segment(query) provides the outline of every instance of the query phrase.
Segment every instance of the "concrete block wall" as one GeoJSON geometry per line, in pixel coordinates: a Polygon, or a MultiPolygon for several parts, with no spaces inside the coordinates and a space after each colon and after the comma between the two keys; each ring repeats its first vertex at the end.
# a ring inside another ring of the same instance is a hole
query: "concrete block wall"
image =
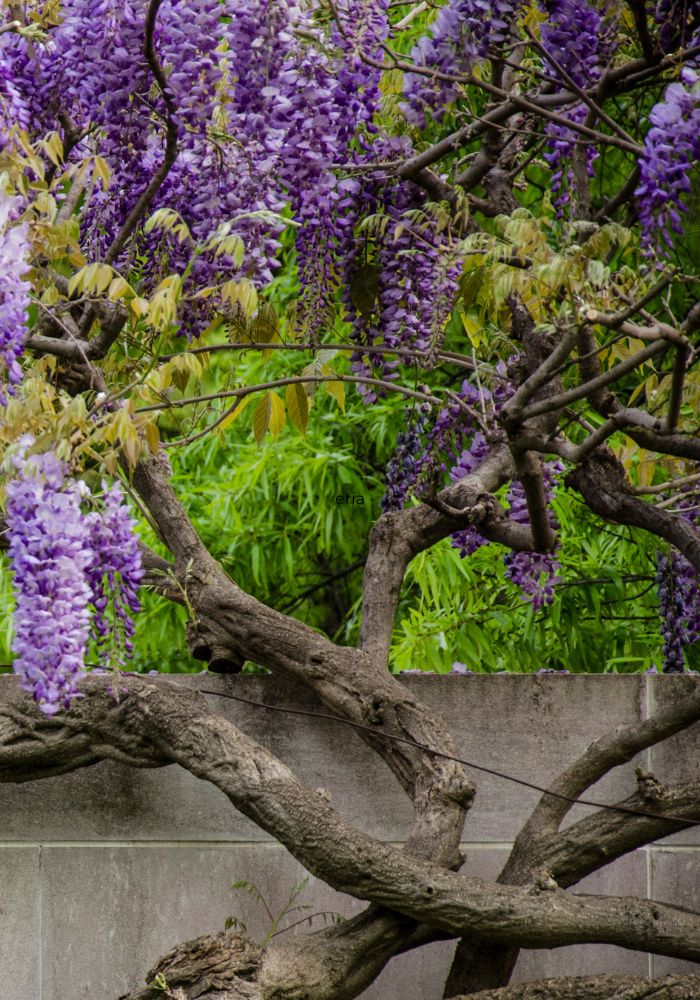
{"type": "MultiPolygon", "coordinates": [[[[227,916],[235,915],[258,940],[268,932],[269,919],[253,897],[230,884],[244,878],[258,888],[275,914],[306,873],[286,850],[234,810],[222,793],[175,766],[151,771],[138,771],[106,762],[77,773],[26,784],[0,787],[0,1000],[112,1000],[137,985],[156,960],[179,941],[221,929],[227,916]]],[[[544,786],[594,738],[619,725],[644,717],[700,678],[637,676],[500,675],[464,677],[411,676],[403,681],[446,717],[464,756],[471,761],[544,786]]],[[[390,773],[349,728],[328,722],[275,713],[219,698],[216,707],[285,761],[308,786],[328,788],[333,805],[345,819],[382,840],[401,845],[410,826],[410,806],[390,773]]],[[[618,860],[579,885],[582,892],[644,896],[700,909],[700,830],[685,831],[618,860]]],[[[538,793],[474,770],[479,792],[465,828],[466,873],[494,878],[538,793]]],[[[613,971],[657,975],[694,966],[605,945],[523,952],[514,975],[519,981],[550,975],[613,971]]],[[[440,942],[394,960],[364,996],[365,1000],[439,1000],[453,945],[440,942]]],[[[637,762],[665,782],[697,777],[700,758],[700,725],[613,772],[589,792],[599,802],[613,802],[632,792],[637,762]]],[[[274,678],[179,677],[180,683],[306,709],[320,708],[303,692],[291,691],[274,678]]],[[[323,910],[349,915],[362,906],[312,878],[298,902],[312,904],[295,918],[323,910]]],[[[1,677],[0,702],[9,697],[15,679],[1,677]]],[[[572,820],[591,810],[576,806],[572,820]]]]}

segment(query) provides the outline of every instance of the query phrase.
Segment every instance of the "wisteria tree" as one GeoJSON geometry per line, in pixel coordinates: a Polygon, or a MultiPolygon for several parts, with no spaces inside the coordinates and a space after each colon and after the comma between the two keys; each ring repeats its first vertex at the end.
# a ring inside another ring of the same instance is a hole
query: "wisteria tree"
{"type": "MultiPolygon", "coordinates": [[[[0,778],[7,782],[31,781],[112,759],[137,768],[179,764],[216,787],[327,884],[369,903],[359,917],[260,950],[232,929],[176,949],[151,972],[148,987],[127,999],[350,998],[362,992],[393,956],[436,939],[459,939],[444,995],[512,1000],[646,997],[649,985],[629,977],[569,978],[526,987],[507,986],[519,950],[596,941],[700,962],[700,915],[674,905],[567,893],[580,879],[630,850],[700,821],[700,780],[664,788],[644,777],[625,801],[560,830],[574,802],[606,772],[700,719],[700,690],[690,677],[678,704],[596,742],[553,783],[528,820],[497,883],[459,875],[459,844],[474,790],[444,722],[387,670],[395,615],[409,563],[447,538],[465,561],[486,545],[535,611],[554,601],[560,532],[551,502],[558,489],[603,521],[642,529],[658,539],[657,578],[666,672],[683,673],[700,632],[699,295],[693,183],[700,146],[700,8],[697,0],[455,0],[415,3],[357,0],[31,0],[5,3],[0,33],[0,434],[4,457],[4,543],[14,576],[16,697],[0,708],[0,778]],[[368,537],[359,641],[345,646],[243,589],[208,550],[181,491],[172,487],[169,457],[202,439],[252,433],[262,449],[280,435],[303,434],[326,403],[343,409],[347,391],[368,410],[389,398],[406,407],[380,510],[368,537]],[[404,850],[393,849],[354,829],[270,753],[221,717],[203,695],[128,672],[139,587],[187,608],[189,650],[213,671],[234,673],[250,662],[312,690],[330,713],[355,727],[414,802],[414,824],[404,850]],[[242,384],[240,359],[257,354],[264,377],[242,384]]],[[[675,976],[653,986],[656,1000],[700,997],[700,976],[675,976]]]]}

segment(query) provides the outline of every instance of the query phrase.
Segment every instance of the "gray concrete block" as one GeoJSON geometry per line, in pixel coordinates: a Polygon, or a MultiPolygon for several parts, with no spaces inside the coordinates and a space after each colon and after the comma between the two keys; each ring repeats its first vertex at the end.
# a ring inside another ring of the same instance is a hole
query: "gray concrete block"
{"type": "Polygon", "coordinates": [[[37,1000],[41,995],[40,916],[40,852],[38,848],[0,847],[0,1000],[37,1000]]]}
{"type": "MultiPolygon", "coordinates": [[[[43,850],[43,951],[44,989],[40,1000],[113,1000],[128,989],[143,985],[145,974],[163,954],[181,941],[223,929],[226,918],[235,915],[253,939],[261,942],[306,872],[285,849],[275,844],[247,845],[234,844],[226,847],[188,846],[164,846],[144,844],[138,847],[50,847],[43,850]],[[254,888],[233,890],[232,882],[246,878],[254,888]],[[266,904],[257,899],[258,891],[266,904]]],[[[279,928],[324,909],[352,913],[361,907],[311,879],[308,887],[299,897],[296,904],[311,907],[290,914],[279,928]]],[[[322,918],[316,917],[313,926],[323,926],[322,918]]]]}
{"type": "MultiPolygon", "coordinates": [[[[649,971],[649,960],[647,954],[609,945],[592,944],[546,950],[524,951],[517,963],[513,978],[516,983],[544,977],[567,975],[591,975],[609,972],[646,976],[649,971]]],[[[595,895],[616,895],[645,897],[647,887],[647,853],[643,850],[623,857],[581,881],[571,892],[595,895]]]]}
{"type": "MultiPolygon", "coordinates": [[[[7,940],[12,944],[12,994],[2,1000],[110,1000],[134,985],[166,950],[186,938],[220,929],[226,916],[237,915],[258,939],[266,933],[270,921],[252,895],[229,889],[233,880],[245,877],[263,892],[275,914],[304,874],[300,865],[268,836],[238,814],[219,791],[175,767],[140,772],[107,762],[74,774],[23,785],[0,785],[0,866],[12,873],[1,881],[0,924],[11,912],[13,931],[0,937],[3,970],[7,940]],[[52,844],[41,849],[43,943],[39,952],[38,850],[2,846],[2,841],[52,844]],[[43,968],[43,993],[38,984],[39,968],[43,968]]],[[[645,715],[648,703],[683,695],[689,678],[645,677],[522,676],[410,677],[403,681],[422,699],[445,715],[465,759],[545,785],[598,735],[645,715]]],[[[402,842],[410,825],[411,807],[388,770],[349,729],[330,722],[284,715],[214,697],[211,704],[287,762],[308,786],[328,788],[334,805],[348,821],[382,839],[402,842]]],[[[478,796],[465,828],[468,873],[495,878],[507,853],[494,845],[510,842],[539,795],[510,782],[475,772],[478,796]]],[[[405,996],[438,997],[453,947],[444,941],[395,959],[365,995],[366,1000],[404,1000],[405,996]]],[[[524,953],[516,969],[519,979],[576,971],[647,971],[647,957],[603,945],[524,953]]],[[[275,678],[178,677],[178,682],[268,703],[324,711],[305,692],[293,691],[275,678]]],[[[697,852],[655,851],[653,886],[658,897],[699,906],[689,887],[697,884],[697,852]]],[[[645,855],[622,858],[581,885],[581,891],[646,895],[645,855]]],[[[653,768],[662,780],[678,780],[696,774],[698,744],[686,735],[654,752],[653,768]]],[[[300,903],[349,915],[363,906],[312,879],[300,903]]],[[[634,789],[634,763],[617,770],[589,794],[599,802],[615,802],[634,789]]],[[[0,701],[16,691],[13,679],[0,677],[0,701]]],[[[671,967],[656,959],[657,975],[671,967]]]]}
{"type": "MultiPolygon", "coordinates": [[[[433,708],[444,713],[463,755],[468,760],[544,786],[597,736],[641,714],[643,677],[505,675],[464,677],[411,677],[404,681],[433,708]]],[[[0,836],[8,839],[217,840],[265,840],[270,838],[234,810],[221,793],[174,767],[153,771],[137,771],[106,764],[28,786],[0,786],[0,809],[4,819],[0,836]]],[[[412,809],[390,772],[348,727],[325,721],[284,715],[214,697],[211,702],[244,731],[279,755],[308,786],[329,788],[334,807],[352,824],[384,840],[404,840],[410,827],[412,809]]],[[[475,770],[478,791],[475,804],[467,819],[466,838],[479,842],[506,842],[512,840],[538,797],[538,793],[475,770]]],[[[178,679],[181,684],[236,694],[253,700],[310,710],[323,710],[307,693],[291,689],[275,678],[194,676],[178,679]]],[[[590,791],[594,801],[616,801],[634,789],[633,763],[617,770],[590,791]]],[[[10,680],[0,677],[0,698],[10,680]]],[[[583,807],[571,812],[572,819],[585,813],[583,807]]]]}
{"type": "MultiPolygon", "coordinates": [[[[592,741],[620,724],[633,722],[643,716],[643,678],[635,676],[533,675],[480,675],[468,677],[411,677],[409,682],[420,698],[445,715],[465,759],[545,787],[559,772],[569,765],[592,741]]],[[[476,801],[466,821],[465,840],[502,842],[513,840],[540,795],[511,781],[472,771],[478,786],[476,801]]],[[[586,794],[595,802],[614,803],[636,789],[633,762],[615,770],[586,794]]],[[[570,812],[569,823],[588,814],[592,810],[577,806],[570,812]]]]}
{"type": "MultiPolygon", "coordinates": [[[[651,850],[651,896],[659,901],[687,907],[700,912],[700,847],[684,849],[673,849],[655,848],[651,850]]],[[[686,962],[661,956],[654,956],[652,962],[655,977],[671,973],[692,972],[697,974],[700,967],[697,963],[686,962]]]]}
{"type": "MultiPolygon", "coordinates": [[[[668,784],[700,777],[700,722],[680,733],[658,744],[650,752],[650,768],[659,780],[668,784]]],[[[700,675],[649,676],[649,704],[650,712],[665,708],[675,700],[684,698],[700,684],[700,675]]],[[[700,827],[696,826],[682,831],[661,842],[670,845],[700,845],[700,827]]]]}

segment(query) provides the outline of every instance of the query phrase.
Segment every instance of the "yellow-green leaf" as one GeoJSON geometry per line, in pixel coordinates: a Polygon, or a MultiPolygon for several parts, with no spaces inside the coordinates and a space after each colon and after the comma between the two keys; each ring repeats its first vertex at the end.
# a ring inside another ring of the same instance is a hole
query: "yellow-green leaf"
{"type": "Polygon", "coordinates": [[[131,289],[128,283],[125,279],[118,275],[110,282],[108,290],[108,296],[110,300],[115,301],[125,296],[131,292],[131,289]]]}
{"type": "Polygon", "coordinates": [[[148,312],[149,305],[148,300],[139,296],[136,296],[130,300],[129,305],[136,318],[138,319],[146,315],[148,312]]]}
{"type": "Polygon", "coordinates": [[[269,429],[273,437],[277,437],[284,426],[286,415],[284,404],[279,396],[275,392],[270,392],[270,408],[269,429]]]}
{"type": "Polygon", "coordinates": [[[247,279],[243,279],[239,281],[229,281],[224,283],[221,287],[221,293],[223,301],[233,306],[240,306],[244,314],[249,318],[253,316],[257,309],[258,305],[258,298],[256,289],[252,282],[247,279]]]}
{"type": "Polygon", "coordinates": [[[253,416],[253,432],[256,441],[260,446],[269,426],[271,408],[270,395],[269,390],[260,400],[253,416]]]}
{"type": "Polygon", "coordinates": [[[63,144],[60,136],[57,132],[52,131],[39,143],[40,147],[44,150],[51,161],[55,166],[59,166],[63,161],[63,144]]]}
{"type": "Polygon", "coordinates": [[[345,393],[344,382],[334,380],[332,381],[328,381],[323,383],[324,388],[336,401],[344,413],[345,409],[345,393]]]}
{"type": "Polygon", "coordinates": [[[306,433],[308,421],[308,399],[302,383],[293,383],[288,386],[286,392],[286,402],[287,410],[291,422],[302,434],[306,433]]]}
{"type": "Polygon", "coordinates": [[[230,410],[230,411],[217,427],[217,431],[221,434],[229,426],[240,416],[252,398],[252,394],[249,394],[238,399],[234,408],[230,410]]]}
{"type": "Polygon", "coordinates": [[[103,157],[96,155],[93,159],[93,164],[94,176],[100,183],[103,191],[106,191],[111,181],[111,171],[106,161],[103,157]]]}
{"type": "Polygon", "coordinates": [[[150,453],[154,455],[158,453],[160,438],[158,427],[155,422],[150,422],[146,424],[145,431],[146,442],[150,453]]]}

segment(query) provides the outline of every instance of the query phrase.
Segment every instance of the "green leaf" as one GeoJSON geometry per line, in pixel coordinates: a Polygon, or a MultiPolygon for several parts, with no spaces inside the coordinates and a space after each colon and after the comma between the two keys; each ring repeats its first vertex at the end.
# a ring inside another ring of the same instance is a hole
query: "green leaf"
{"type": "Polygon", "coordinates": [[[294,383],[287,386],[286,397],[286,402],[287,410],[291,422],[302,434],[306,433],[308,422],[308,415],[309,411],[308,400],[303,384],[299,383],[294,383]]]}
{"type": "Polygon", "coordinates": [[[271,394],[268,390],[260,400],[253,416],[253,433],[256,441],[260,446],[270,425],[271,407],[271,394]]]}
{"type": "Polygon", "coordinates": [[[233,408],[221,422],[218,426],[217,429],[220,435],[240,416],[250,401],[254,397],[250,394],[240,398],[237,402],[235,408],[233,408]]]}
{"type": "Polygon", "coordinates": [[[269,429],[273,437],[277,437],[284,426],[286,415],[285,406],[278,394],[274,392],[269,392],[270,404],[269,429]]]}
{"type": "Polygon", "coordinates": [[[363,318],[367,319],[372,315],[378,296],[378,286],[379,266],[368,263],[361,266],[354,274],[350,284],[350,294],[352,303],[363,318]]]}

